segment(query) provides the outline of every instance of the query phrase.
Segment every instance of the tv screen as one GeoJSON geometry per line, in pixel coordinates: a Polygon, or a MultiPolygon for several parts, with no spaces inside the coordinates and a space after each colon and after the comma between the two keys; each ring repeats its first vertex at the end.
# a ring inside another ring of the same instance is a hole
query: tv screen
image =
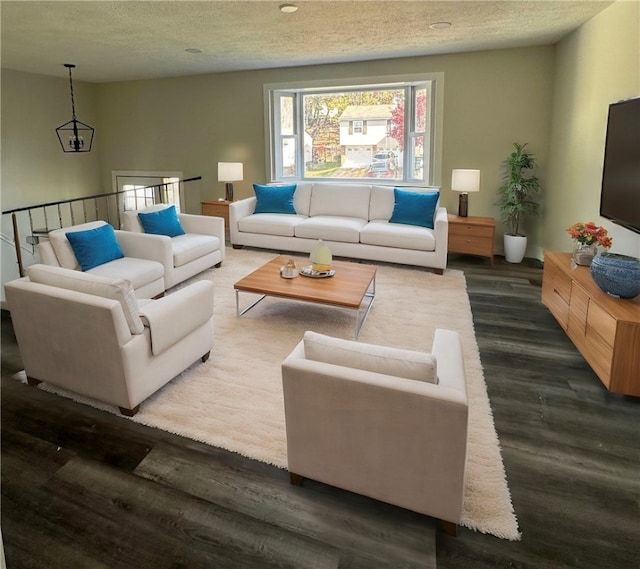
{"type": "Polygon", "coordinates": [[[609,108],[605,147],[600,209],[600,215],[640,234],[640,97],[611,104],[609,108]]]}

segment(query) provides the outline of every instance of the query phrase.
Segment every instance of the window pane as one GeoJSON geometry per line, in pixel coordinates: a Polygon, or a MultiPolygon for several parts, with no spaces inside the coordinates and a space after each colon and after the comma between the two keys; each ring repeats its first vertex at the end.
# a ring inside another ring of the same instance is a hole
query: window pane
{"type": "Polygon", "coordinates": [[[281,147],[282,153],[282,177],[294,177],[296,174],[296,157],[295,138],[291,137],[287,138],[283,138],[281,147]]]}
{"type": "Polygon", "coordinates": [[[402,151],[402,139],[404,135],[404,90],[400,89],[370,90],[307,94],[302,96],[305,139],[305,177],[357,178],[382,177],[397,179],[402,176],[401,162],[398,158],[402,151]],[[399,121],[402,125],[394,130],[393,125],[399,121]]]}
{"type": "Polygon", "coordinates": [[[412,153],[413,159],[412,170],[410,174],[410,178],[421,180],[424,180],[424,136],[416,136],[412,138],[412,153]]]}
{"type": "Polygon", "coordinates": [[[420,88],[415,90],[415,101],[414,105],[415,109],[415,131],[417,132],[424,133],[427,125],[427,88],[420,88]]]}
{"type": "Polygon", "coordinates": [[[280,131],[282,135],[294,135],[294,123],[293,116],[294,118],[293,107],[294,99],[290,96],[280,98],[280,131]]]}

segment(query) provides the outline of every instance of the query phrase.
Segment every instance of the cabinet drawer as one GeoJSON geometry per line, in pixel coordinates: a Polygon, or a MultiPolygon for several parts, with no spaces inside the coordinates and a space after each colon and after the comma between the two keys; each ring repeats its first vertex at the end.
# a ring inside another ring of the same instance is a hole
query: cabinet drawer
{"type": "Polygon", "coordinates": [[[601,338],[593,332],[592,328],[587,328],[587,334],[584,348],[580,350],[585,359],[590,365],[598,376],[604,385],[609,388],[611,381],[611,373],[613,358],[613,348],[607,343],[603,342],[601,338]]]}
{"type": "Polygon", "coordinates": [[[602,308],[595,302],[590,302],[587,319],[588,327],[612,348],[614,346],[617,323],[615,318],[602,308]]]}
{"type": "Polygon", "coordinates": [[[555,317],[564,329],[566,330],[568,326],[569,312],[569,303],[560,296],[555,288],[550,288],[549,292],[545,296],[545,302],[550,311],[555,317]]]}
{"type": "Polygon", "coordinates": [[[202,215],[221,217],[226,218],[228,214],[228,207],[219,205],[202,204],[202,215]]]}
{"type": "Polygon", "coordinates": [[[494,232],[494,228],[492,227],[483,226],[468,224],[469,225],[455,223],[457,224],[450,224],[449,229],[449,233],[450,239],[454,237],[476,237],[493,238],[494,232]]]}
{"type": "Polygon", "coordinates": [[[579,341],[578,338],[583,338],[585,334],[589,301],[589,297],[585,290],[574,281],[572,284],[570,302],[570,310],[568,328],[568,332],[571,337],[577,336],[576,340],[579,341]]]}
{"type": "Polygon", "coordinates": [[[493,239],[484,237],[474,237],[469,235],[461,236],[454,234],[449,236],[449,250],[452,252],[463,253],[486,256],[492,256],[493,252],[493,239]]]}
{"type": "Polygon", "coordinates": [[[570,300],[572,281],[567,275],[560,271],[555,271],[552,277],[552,283],[554,291],[568,304],[570,300]]]}

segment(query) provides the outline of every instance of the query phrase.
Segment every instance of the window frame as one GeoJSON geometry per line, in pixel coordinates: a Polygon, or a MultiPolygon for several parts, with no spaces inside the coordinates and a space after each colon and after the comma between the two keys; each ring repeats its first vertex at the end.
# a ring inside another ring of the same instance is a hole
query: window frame
{"type": "Polygon", "coordinates": [[[386,180],[382,178],[376,178],[376,183],[382,185],[394,185],[403,184],[424,187],[442,186],[442,172],[444,73],[440,72],[431,73],[293,82],[265,84],[263,88],[265,129],[266,179],[271,182],[280,182],[333,180],[343,182],[362,183],[366,178],[332,178],[304,177],[305,170],[304,157],[304,135],[300,135],[303,130],[302,95],[319,94],[327,94],[331,92],[362,91],[369,89],[409,89],[409,101],[405,101],[405,128],[403,160],[403,179],[386,180]],[[293,175],[283,177],[282,166],[282,138],[275,126],[280,123],[273,122],[281,119],[279,97],[283,95],[293,97],[294,133],[286,136],[296,144],[295,154],[298,158],[293,175]],[[430,112],[425,117],[425,132],[415,130],[415,109],[414,104],[417,90],[427,86],[430,99],[430,112]],[[422,179],[406,177],[406,173],[414,171],[408,167],[413,157],[413,145],[418,136],[423,136],[424,149],[423,162],[424,168],[427,155],[429,168],[424,170],[422,179]]]}

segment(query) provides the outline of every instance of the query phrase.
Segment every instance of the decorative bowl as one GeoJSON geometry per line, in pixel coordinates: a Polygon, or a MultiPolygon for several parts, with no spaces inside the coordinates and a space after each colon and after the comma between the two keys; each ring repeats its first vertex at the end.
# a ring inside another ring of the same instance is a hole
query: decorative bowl
{"type": "Polygon", "coordinates": [[[605,252],[593,258],[590,268],[590,271],[593,279],[602,290],[612,296],[622,298],[634,298],[640,294],[640,259],[629,256],[613,253],[605,252]]]}

